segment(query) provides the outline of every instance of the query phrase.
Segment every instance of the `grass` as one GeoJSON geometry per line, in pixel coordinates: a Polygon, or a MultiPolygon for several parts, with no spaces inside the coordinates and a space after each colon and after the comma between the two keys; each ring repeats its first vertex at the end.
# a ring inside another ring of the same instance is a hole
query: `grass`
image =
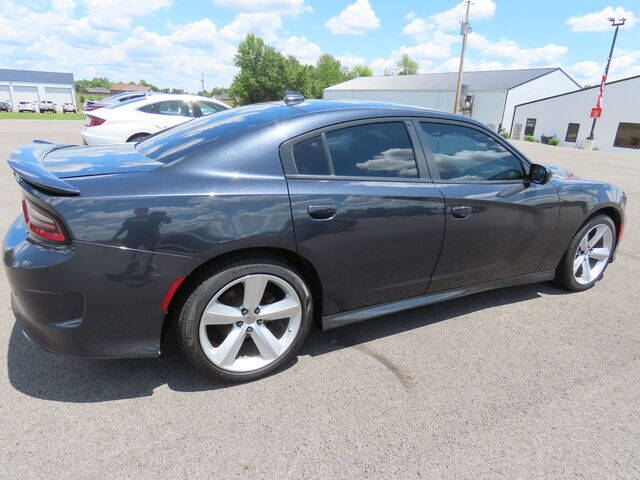
{"type": "Polygon", "coordinates": [[[21,112],[23,113],[15,112],[0,112],[0,119],[49,119],[72,120],[83,119],[85,116],[81,113],[41,113],[21,112]]]}

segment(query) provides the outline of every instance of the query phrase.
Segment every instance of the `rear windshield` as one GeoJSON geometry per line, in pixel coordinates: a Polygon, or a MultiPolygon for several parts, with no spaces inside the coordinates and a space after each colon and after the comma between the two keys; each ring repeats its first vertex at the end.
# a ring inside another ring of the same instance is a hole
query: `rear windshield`
{"type": "Polygon", "coordinates": [[[151,159],[164,163],[170,163],[182,160],[196,151],[210,146],[219,140],[233,136],[247,130],[303,113],[299,110],[276,104],[255,104],[219,112],[193,120],[163,131],[151,136],[137,144],[138,151],[151,159]]]}

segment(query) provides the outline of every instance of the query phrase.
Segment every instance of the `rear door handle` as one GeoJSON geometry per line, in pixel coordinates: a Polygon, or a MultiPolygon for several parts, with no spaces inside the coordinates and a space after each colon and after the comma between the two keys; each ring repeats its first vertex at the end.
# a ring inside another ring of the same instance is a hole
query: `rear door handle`
{"type": "Polygon", "coordinates": [[[470,206],[456,206],[452,208],[452,215],[456,218],[462,219],[466,218],[470,216],[472,210],[470,206]]]}
{"type": "Polygon", "coordinates": [[[320,220],[325,220],[333,218],[337,212],[337,207],[330,205],[311,205],[313,206],[308,206],[307,211],[310,216],[315,219],[320,220]]]}

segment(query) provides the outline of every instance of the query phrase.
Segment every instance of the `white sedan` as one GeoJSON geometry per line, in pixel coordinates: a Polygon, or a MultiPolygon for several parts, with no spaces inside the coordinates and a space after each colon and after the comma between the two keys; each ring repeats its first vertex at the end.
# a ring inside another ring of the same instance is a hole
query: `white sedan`
{"type": "Polygon", "coordinates": [[[231,108],[227,105],[211,98],[182,94],[167,94],[136,98],[113,106],[83,112],[85,116],[85,126],[81,133],[85,144],[90,145],[100,145],[129,142],[136,142],[152,134],[188,121],[196,117],[207,115],[231,108]]]}

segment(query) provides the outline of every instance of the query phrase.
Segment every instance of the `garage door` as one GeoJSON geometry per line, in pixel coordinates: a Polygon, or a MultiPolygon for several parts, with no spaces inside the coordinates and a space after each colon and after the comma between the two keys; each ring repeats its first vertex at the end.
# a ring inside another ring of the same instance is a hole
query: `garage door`
{"type": "Polygon", "coordinates": [[[11,98],[8,85],[0,85],[0,101],[5,101],[11,104],[11,98]]]}
{"type": "Polygon", "coordinates": [[[21,101],[37,102],[39,101],[37,87],[25,86],[15,86],[14,84],[13,89],[14,89],[15,101],[17,103],[21,101]]]}
{"type": "Polygon", "coordinates": [[[56,108],[60,111],[64,103],[74,103],[71,88],[65,87],[45,87],[45,96],[44,100],[52,101],[56,104],[56,108]]]}

